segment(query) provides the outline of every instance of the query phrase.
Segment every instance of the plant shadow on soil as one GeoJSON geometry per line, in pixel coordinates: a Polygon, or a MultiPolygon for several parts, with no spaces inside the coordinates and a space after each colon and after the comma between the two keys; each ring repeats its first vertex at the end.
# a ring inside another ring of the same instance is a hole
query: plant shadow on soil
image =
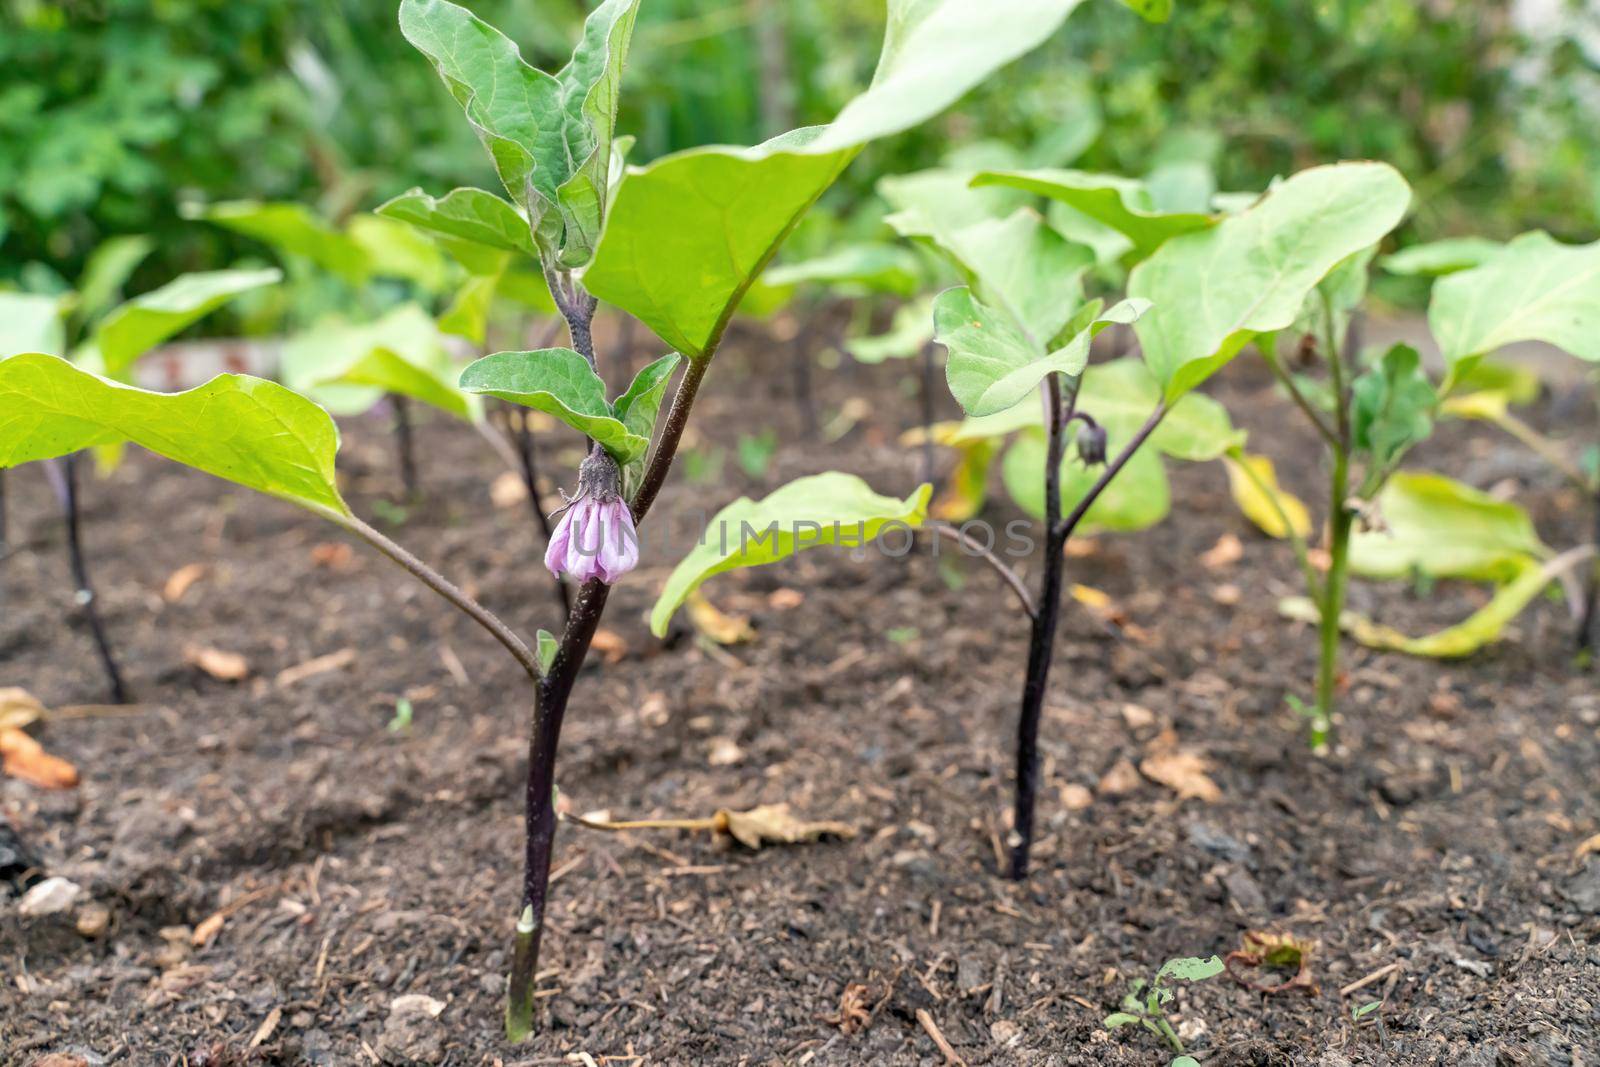
{"type": "MultiPolygon", "coordinates": [[[[0,808],[40,854],[112,911],[109,930],[86,940],[66,917],[26,921],[0,903],[0,1064],[72,1050],[114,1063],[560,1063],[576,1051],[623,1064],[941,1063],[917,1016],[924,1010],[968,1064],[1166,1064],[1152,1035],[1100,1027],[1129,984],[1173,956],[1226,954],[1251,927],[1314,938],[1317,994],[1261,995],[1223,978],[1178,990],[1178,1027],[1206,1064],[1569,1063],[1600,1046],[1600,856],[1573,857],[1599,826],[1600,700],[1594,680],[1571,669],[1565,607],[1542,600],[1499,643],[1468,662],[1437,664],[1347,647],[1341,753],[1313,759],[1284,697],[1310,685],[1313,635],[1276,617],[1276,599],[1299,592],[1289,549],[1253,534],[1231,503],[1218,465],[1171,466],[1177,516],[1137,536],[1099,536],[1067,575],[1112,595],[1132,627],[1119,633],[1068,602],[1041,735],[1046,770],[1035,871],[1019,885],[993,873],[1010,803],[1012,739],[1027,632],[1002,586],[976,562],[920,550],[899,561],[829,550],[717,579],[707,590],[722,609],[750,617],[758,639],[720,652],[650,638],[644,617],[673,559],[652,558],[616,592],[605,624],[620,640],[585,671],[568,721],[557,779],[572,809],[643,818],[787,801],[806,816],[857,823],[857,840],[747,853],[689,835],[560,830],[538,1036],[518,1050],[500,1040],[503,976],[518,884],[527,697],[520,671],[482,634],[388,564],[312,517],[141,454],[111,480],[89,485],[87,538],[109,626],[141,705],[127,713],[57,718],[39,736],[84,773],[80,789],[47,794],[4,779],[0,808]],[[1209,763],[1222,799],[1202,804],[1138,775],[1110,790],[1100,780],[1123,760],[1137,766],[1166,730],[1209,763]],[[187,644],[244,654],[254,677],[229,685],[185,664],[187,644]],[[445,1002],[438,1019],[393,1023],[389,1006],[407,993],[445,1002]],[[1225,533],[1244,541],[1244,558],[1220,570],[1196,562],[1225,533]],[[169,573],[194,562],[210,568],[176,603],[160,596],[169,573]],[[347,665],[294,681],[278,672],[348,648],[347,665]],[[1350,1024],[1351,1007],[1380,998],[1385,1030],[1350,1024]],[[402,696],[416,709],[408,732],[385,729],[402,696]],[[866,1005],[865,1025],[840,1026],[842,997],[866,1005]],[[1400,965],[1352,996],[1338,990],[1394,962],[1400,965]],[[226,917],[202,946],[194,928],[219,911],[226,917]]],[[[861,473],[881,492],[909,492],[918,456],[895,443],[919,407],[895,366],[821,374],[824,416],[865,397],[873,414],[834,444],[804,448],[782,374],[754,375],[748,338],[710,376],[692,444],[733,449],[754,411],[786,441],[759,482],[726,463],[727,484],[687,484],[681,462],[657,511],[707,508],[833,466],[861,473]]],[[[472,432],[439,416],[420,427],[425,495],[394,534],[524,630],[554,626],[553,602],[525,508],[489,504],[493,459],[472,432]]],[[[9,479],[15,553],[0,566],[0,684],[24,686],[55,708],[104,698],[86,632],[72,621],[59,519],[38,470],[9,479]]],[[[1549,544],[1575,544],[1584,525],[1577,503],[1489,429],[1448,425],[1414,460],[1482,485],[1517,477],[1549,544]]],[[[1212,386],[1303,497],[1318,502],[1314,443],[1256,365],[1240,360],[1212,386]]],[[[1405,630],[1444,625],[1482,603],[1484,590],[1447,584],[1423,601],[1402,584],[1355,584],[1353,605],[1405,630]]],[[[345,481],[361,514],[396,491],[383,423],[371,416],[346,426],[345,481]]],[[[571,475],[577,442],[543,440],[545,469],[571,475]]],[[[1016,515],[999,499],[987,516],[999,526],[1016,515]]]]}

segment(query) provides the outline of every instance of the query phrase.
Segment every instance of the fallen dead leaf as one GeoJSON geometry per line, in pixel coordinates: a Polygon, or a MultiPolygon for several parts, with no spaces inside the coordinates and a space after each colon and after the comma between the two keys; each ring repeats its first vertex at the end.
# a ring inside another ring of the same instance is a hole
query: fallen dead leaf
{"type": "Polygon", "coordinates": [[[203,948],[212,941],[222,928],[228,915],[224,912],[220,911],[213,914],[196,925],[190,937],[190,943],[197,948],[203,948]]]}
{"type": "Polygon", "coordinates": [[[190,587],[207,575],[210,570],[210,565],[202,563],[190,563],[177,569],[169,576],[164,584],[162,594],[164,600],[169,603],[174,603],[181,599],[190,587]]]}
{"type": "Polygon", "coordinates": [[[349,544],[342,542],[324,542],[313,546],[310,551],[311,560],[315,566],[338,570],[347,566],[353,561],[354,553],[349,544]]]}
{"type": "Polygon", "coordinates": [[[1099,544],[1094,538],[1071,538],[1064,548],[1064,557],[1069,558],[1086,558],[1096,555],[1099,551],[1099,544]]]}
{"type": "Polygon", "coordinates": [[[1153,725],[1156,721],[1156,716],[1151,710],[1135,703],[1128,702],[1122,705],[1121,713],[1128,727],[1134,730],[1143,729],[1153,725]]]}
{"type": "Polygon", "coordinates": [[[495,478],[490,487],[490,500],[496,508],[505,509],[516,507],[525,503],[528,497],[527,488],[519,475],[511,471],[505,471],[495,478]]]}
{"type": "Polygon", "coordinates": [[[1078,783],[1070,783],[1061,788],[1061,802],[1066,809],[1072,811],[1085,810],[1093,804],[1093,797],[1089,789],[1078,783]]]}
{"type": "Polygon", "coordinates": [[[29,692],[19,687],[0,688],[0,730],[9,729],[20,729],[44,718],[48,712],[45,706],[29,692]]]}
{"type": "Polygon", "coordinates": [[[1120,796],[1133,792],[1142,783],[1138,771],[1128,759],[1124,758],[1119,760],[1100,778],[1096,791],[1105,796],[1120,796]]]}
{"type": "Polygon", "coordinates": [[[280,671],[274,679],[274,684],[280,687],[287,687],[321,674],[345,668],[356,660],[357,654],[354,648],[347,648],[314,658],[280,671]]]}
{"type": "Polygon", "coordinates": [[[184,649],[184,661],[200,669],[210,676],[219,680],[232,682],[241,681],[250,675],[250,669],[248,661],[243,655],[211,647],[190,645],[184,649]]]}
{"type": "Polygon", "coordinates": [[[837,1011],[833,1016],[822,1016],[822,1021],[838,1028],[847,1035],[853,1035],[863,1030],[870,1021],[871,1015],[868,1007],[871,997],[870,987],[860,983],[849,983],[841,994],[837,1011]]]}
{"type": "Polygon", "coordinates": [[[795,589],[785,587],[773,591],[768,597],[768,604],[772,609],[781,611],[790,610],[799,606],[804,602],[805,594],[795,589]]]}
{"type": "Polygon", "coordinates": [[[711,831],[720,841],[736,842],[754,850],[766,844],[796,844],[814,842],[826,836],[853,839],[859,832],[849,824],[833,821],[805,821],[794,817],[788,804],[761,805],[743,812],[720,808],[709,818],[652,819],[615,821],[591,816],[607,814],[602,812],[579,816],[567,813],[566,817],[587,828],[612,832],[660,829],[711,831]]]}
{"type": "Polygon", "coordinates": [[[1242,589],[1235,583],[1222,583],[1213,587],[1211,591],[1211,597],[1216,604],[1230,607],[1239,604],[1242,599],[1242,589]]]}
{"type": "Polygon", "coordinates": [[[1206,773],[1211,767],[1210,761],[1196,751],[1178,747],[1176,735],[1169,727],[1148,745],[1146,757],[1139,764],[1139,771],[1146,777],[1176,792],[1181,799],[1198,799],[1206,803],[1215,803],[1222,798],[1221,790],[1206,773]]]}
{"type": "Polygon", "coordinates": [[[614,664],[620,662],[627,656],[629,649],[626,640],[613,630],[602,627],[596,630],[590,646],[600,654],[605,664],[614,664]]]}
{"type": "Polygon", "coordinates": [[[1591,836],[1578,845],[1575,854],[1575,859],[1581,859],[1587,855],[1593,853],[1600,853],[1600,832],[1591,836]]]}
{"type": "Polygon", "coordinates": [[[698,591],[694,591],[687,599],[685,605],[690,620],[698,632],[720,645],[744,643],[754,640],[756,634],[748,618],[722,612],[698,591]]]}
{"type": "Polygon", "coordinates": [[[60,789],[75,787],[79,781],[79,772],[71,763],[46,753],[40,743],[19,728],[0,728],[0,772],[44,789],[60,789]]]}
{"type": "Polygon", "coordinates": [[[1206,568],[1215,570],[1232,565],[1242,559],[1243,549],[1240,539],[1232,533],[1224,533],[1213,546],[1199,557],[1201,562],[1206,568]]]}
{"type": "Polygon", "coordinates": [[[1266,931],[1248,930],[1243,933],[1241,948],[1229,953],[1223,960],[1230,976],[1246,987],[1267,994],[1275,994],[1298,990],[1317,996],[1319,990],[1310,973],[1310,959],[1316,947],[1315,941],[1299,939],[1292,934],[1280,934],[1266,931]],[[1294,971],[1293,976],[1282,983],[1271,985],[1258,984],[1234,968],[1236,964],[1242,967],[1294,971]]]}

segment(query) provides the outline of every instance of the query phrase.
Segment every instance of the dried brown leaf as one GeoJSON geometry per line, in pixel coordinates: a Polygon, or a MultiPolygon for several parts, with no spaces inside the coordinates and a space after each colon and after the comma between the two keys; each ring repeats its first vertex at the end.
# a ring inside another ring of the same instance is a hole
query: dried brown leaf
{"type": "Polygon", "coordinates": [[[1124,758],[1118,760],[1101,778],[1097,786],[1097,792],[1106,796],[1122,796],[1134,791],[1142,784],[1138,771],[1128,759],[1124,758]]]}
{"type": "Polygon", "coordinates": [[[46,753],[40,743],[19,728],[0,728],[0,772],[44,789],[61,789],[75,787],[79,781],[79,772],[71,763],[46,753]]]}
{"type": "Polygon", "coordinates": [[[1298,990],[1317,996],[1319,990],[1310,973],[1310,960],[1316,948],[1315,941],[1297,938],[1292,934],[1247,929],[1242,936],[1241,948],[1230,953],[1223,959],[1229,975],[1242,985],[1267,994],[1275,994],[1298,990]],[[1235,968],[1268,968],[1282,971],[1293,970],[1293,976],[1282,983],[1269,985],[1256,982],[1235,968]]]}
{"type": "Polygon", "coordinates": [[[744,812],[719,809],[714,817],[714,832],[732,838],[750,849],[760,849],[765,844],[796,844],[816,841],[825,836],[833,836],[848,840],[857,836],[857,830],[848,824],[832,821],[809,822],[794,817],[788,804],[761,805],[744,812]]]}
{"type": "Polygon", "coordinates": [[[211,647],[190,645],[184,649],[184,660],[217,680],[234,682],[243,680],[250,675],[250,667],[248,661],[243,655],[211,647]]]}
{"type": "Polygon", "coordinates": [[[690,594],[685,603],[689,619],[698,632],[720,645],[729,645],[753,641],[756,635],[748,618],[723,612],[697,591],[690,594]]]}
{"type": "Polygon", "coordinates": [[[354,551],[348,543],[340,542],[324,542],[311,547],[310,556],[314,566],[337,570],[347,567],[353,561],[354,551]]]}
{"type": "Polygon", "coordinates": [[[189,588],[209,573],[210,565],[203,563],[191,563],[178,568],[169,576],[164,584],[162,594],[164,600],[169,603],[174,603],[181,599],[189,588]]]}
{"type": "Polygon", "coordinates": [[[9,729],[20,729],[44,718],[47,714],[47,710],[43,704],[29,692],[19,687],[0,687],[0,730],[9,729]]]}
{"type": "Polygon", "coordinates": [[[1240,539],[1232,533],[1224,533],[1213,546],[1199,557],[1203,566],[1214,570],[1229,566],[1239,561],[1243,555],[1243,548],[1240,539]]]}
{"type": "Polygon", "coordinates": [[[1197,752],[1185,749],[1165,749],[1152,752],[1139,765],[1140,772],[1146,777],[1174,791],[1183,799],[1198,799],[1206,803],[1215,803],[1222,798],[1221,790],[1206,773],[1210,768],[1210,762],[1197,752]]]}
{"type": "Polygon", "coordinates": [[[591,647],[601,655],[604,662],[608,664],[614,664],[623,660],[629,652],[629,647],[625,639],[614,631],[603,627],[597,629],[591,642],[591,647]]]}

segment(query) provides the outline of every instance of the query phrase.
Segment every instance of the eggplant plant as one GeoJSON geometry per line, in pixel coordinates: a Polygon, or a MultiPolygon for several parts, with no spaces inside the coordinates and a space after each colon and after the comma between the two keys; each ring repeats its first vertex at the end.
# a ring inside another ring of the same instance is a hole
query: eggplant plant
{"type": "MultiPolygon", "coordinates": [[[[511,201],[482,190],[461,190],[423,205],[411,223],[446,233],[466,225],[529,231],[551,293],[569,328],[571,347],[496,353],[470,365],[461,387],[543,411],[585,434],[593,442],[545,562],[583,582],[561,635],[540,634],[533,647],[426,564],[352,513],[338,492],[335,470],[338,432],[326,411],[282,385],[230,374],[185,393],[166,395],[133,389],[46,354],[24,354],[0,365],[0,467],[65,455],[91,445],[130,440],[169,458],[302,506],[372,544],[493,635],[527,675],[533,699],[521,900],[517,907],[506,1017],[510,1040],[530,1034],[556,824],[555,759],[563,718],[614,583],[638,562],[637,529],[657,499],[733,310],[795,225],[868,142],[922,122],[1007,63],[1044,42],[1077,4],[1069,0],[891,0],[883,52],[871,84],[827,126],[798,129],[751,148],[693,148],[617,174],[611,152],[619,83],[639,0],[606,0],[590,14],[571,62],[553,76],[527,65],[512,42],[465,9],[442,0],[404,0],[400,30],[433,63],[488,149],[511,201]],[[635,316],[671,348],[615,396],[598,373],[591,326],[600,299],[635,316]],[[672,377],[682,371],[658,430],[658,416],[672,377]]],[[[925,489],[904,502],[878,496],[845,475],[828,475],[779,502],[784,523],[821,525],[834,537],[849,523],[865,538],[893,520],[919,521],[925,489]]],[[[707,565],[708,572],[756,563],[806,546],[789,537],[707,565]]]]}
{"type": "MultiPolygon", "coordinates": [[[[73,362],[116,381],[128,377],[140,356],[240,295],[278,282],[278,270],[230,270],[185,274],[162,287],[121,303],[115,303],[129,276],[154,246],[145,237],[127,236],[106,240],[89,259],[75,291],[47,294],[0,293],[0,367],[7,358],[24,352],[70,353],[73,362]]],[[[127,703],[132,698],[99,611],[82,534],[80,447],[61,452],[46,469],[65,517],[66,543],[76,602],[89,629],[114,703],[127,703]]],[[[117,442],[90,440],[106,469],[114,466],[119,455],[117,442]]],[[[4,471],[0,468],[0,559],[5,555],[4,471]]],[[[26,411],[8,412],[14,433],[29,426],[26,411]]]]}

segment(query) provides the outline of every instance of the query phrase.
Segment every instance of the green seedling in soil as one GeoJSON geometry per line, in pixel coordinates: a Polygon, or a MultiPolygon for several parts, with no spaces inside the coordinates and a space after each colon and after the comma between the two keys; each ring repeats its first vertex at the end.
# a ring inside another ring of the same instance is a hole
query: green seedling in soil
{"type": "MultiPolygon", "coordinates": [[[[284,386],[241,375],[224,375],[188,392],[169,395],[133,389],[47,354],[24,354],[0,364],[0,468],[66,455],[92,445],[126,442],[306,508],[374,546],[490,633],[528,675],[533,698],[524,846],[525,873],[516,918],[506,1017],[507,1038],[520,1041],[531,1032],[556,820],[555,757],[567,706],[614,583],[638,562],[635,526],[646,518],[667,476],[698,394],[736,306],[796,224],[869,141],[915,126],[1050,36],[1077,4],[1069,0],[891,0],[885,47],[872,83],[828,126],[798,130],[751,148],[696,148],[623,171],[613,166],[612,133],[622,70],[638,0],[606,0],[591,13],[571,62],[554,76],[527,65],[512,42],[463,8],[441,0],[404,0],[400,30],[432,62],[488,149],[511,202],[481,190],[462,190],[426,203],[410,222],[443,233],[522,218],[572,347],[495,353],[464,370],[462,388],[545,412],[587,436],[592,444],[545,561],[582,581],[561,636],[541,633],[534,649],[431,567],[353,514],[339,493],[335,473],[338,431],[327,411],[284,386]],[[627,388],[615,396],[599,374],[591,326],[600,299],[630,313],[674,350],[642,369],[627,388]],[[682,369],[664,420],[656,419],[670,383],[682,369]]],[[[757,505],[745,500],[723,510],[735,521],[825,529],[817,543],[869,538],[889,524],[916,525],[925,513],[926,486],[904,501],[877,495],[852,476],[833,472],[793,482],[757,505]]],[[[651,619],[658,633],[694,587],[713,573],[781,559],[811,544],[786,532],[725,551],[712,538],[678,565],[651,619]]]]}
{"type": "Polygon", "coordinates": [[[1181,1054],[1185,1051],[1182,1041],[1166,1016],[1166,1007],[1174,998],[1174,992],[1166,985],[1169,980],[1196,982],[1206,980],[1223,972],[1225,966],[1217,956],[1208,959],[1188,958],[1170,960],[1163,965],[1152,980],[1136,979],[1130,984],[1130,992],[1123,998],[1121,1010],[1109,1015],[1102,1021],[1107,1030],[1114,1030],[1129,1026],[1139,1026],[1165,1040],[1174,1052],[1181,1054]]]}
{"type": "MultiPolygon", "coordinates": [[[[25,351],[70,355],[73,362],[119,381],[127,378],[139,357],[239,295],[280,281],[277,270],[236,270],[186,274],[157,289],[121,303],[116,302],[130,275],[154,247],[146,237],[124,236],[105,241],[89,259],[74,291],[49,294],[0,293],[0,362],[25,351]]],[[[131,698],[100,614],[83,543],[79,447],[58,454],[46,468],[65,517],[67,550],[77,604],[89,628],[114,703],[128,703],[131,698]]],[[[120,455],[117,444],[90,439],[82,447],[95,446],[103,470],[114,468],[120,455]]],[[[0,468],[0,559],[5,555],[4,471],[0,468]]]]}
{"type": "MultiPolygon", "coordinates": [[[[1535,230],[1502,245],[1477,239],[1465,246],[1459,241],[1420,246],[1388,258],[1383,264],[1390,272],[1437,276],[1427,316],[1450,368],[1440,415],[1489,421],[1537,453],[1590,505],[1594,544],[1600,546],[1600,443],[1590,442],[1583,454],[1575,459],[1563,445],[1542,435],[1511,412],[1511,406],[1533,400],[1538,392],[1537,378],[1487,361],[1497,349],[1522,341],[1543,341],[1591,364],[1600,364],[1600,242],[1569,246],[1535,230]]],[[[1592,656],[1600,627],[1600,561],[1594,561],[1575,601],[1575,644],[1580,656],[1592,656]]],[[[1592,372],[1595,405],[1600,406],[1600,370],[1592,372]]]]}
{"type": "Polygon", "coordinates": [[[737,441],[735,453],[741,470],[748,476],[754,479],[765,478],[778,446],[778,441],[775,433],[767,430],[755,435],[741,434],[737,441]]]}
{"type": "MultiPolygon", "coordinates": [[[[1290,326],[1307,298],[1340,262],[1377,239],[1398,220],[1367,208],[1404,182],[1383,164],[1355,163],[1309,169],[1293,176],[1234,215],[1158,211],[1140,182],[1072,171],[991,172],[978,175],[973,184],[1014,186],[1073,206],[1133,241],[1126,297],[1108,308],[1102,299],[1086,300],[1081,281],[1094,256],[1026,206],[999,220],[944,222],[937,201],[900,214],[898,228],[941,249],[969,281],[940,295],[934,306],[935,337],[948,349],[947,384],[969,419],[947,439],[956,444],[1022,432],[1005,457],[1006,483],[1013,497],[1045,523],[1044,569],[1036,598],[1013,571],[988,553],[1030,618],[1030,643],[1019,718],[1009,874],[1020,879],[1027,871],[1033,833],[1039,768],[1038,733],[1060,614],[1065,548],[1073,533],[1087,524],[1134,530],[1161,520],[1169,506],[1160,454],[1194,461],[1217,459],[1244,441],[1219,405],[1192,391],[1256,336],[1290,326]],[[1090,366],[1090,342],[1103,328],[1132,323],[1142,355],[1090,366]]],[[[969,541],[963,529],[934,527],[956,540],[969,541]]]]}

